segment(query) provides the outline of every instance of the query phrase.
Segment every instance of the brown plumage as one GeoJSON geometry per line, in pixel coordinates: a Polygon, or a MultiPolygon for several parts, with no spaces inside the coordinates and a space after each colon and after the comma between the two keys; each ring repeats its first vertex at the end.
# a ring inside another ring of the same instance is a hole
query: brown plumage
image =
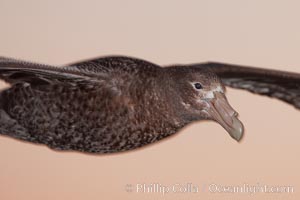
{"type": "Polygon", "coordinates": [[[68,66],[57,67],[26,62],[5,58],[0,58],[0,78],[9,83],[11,87],[2,91],[0,95],[0,133],[22,140],[45,144],[54,149],[65,150],[73,150],[96,153],[111,153],[134,149],[170,136],[186,125],[193,121],[208,119],[216,121],[222,125],[234,139],[240,140],[243,133],[243,126],[237,118],[237,114],[228,103],[224,94],[224,85],[248,90],[252,92],[277,98],[300,108],[300,74],[245,67],[219,63],[208,63],[163,67],[140,59],[114,56],[116,57],[105,57],[72,64],[68,66]]]}

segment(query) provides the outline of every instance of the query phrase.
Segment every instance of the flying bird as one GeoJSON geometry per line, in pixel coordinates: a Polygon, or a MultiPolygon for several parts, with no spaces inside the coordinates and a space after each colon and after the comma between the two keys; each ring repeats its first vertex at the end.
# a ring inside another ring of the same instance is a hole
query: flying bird
{"type": "Polygon", "coordinates": [[[220,124],[230,135],[234,139],[238,141],[242,138],[244,127],[238,118],[238,114],[229,104],[225,95],[225,86],[247,90],[251,92],[279,99],[292,105],[300,110],[300,74],[220,63],[210,62],[197,64],[162,66],[136,58],[117,56],[110,56],[78,62],[67,66],[54,66],[38,64],[4,57],[0,57],[0,78],[8,83],[10,87],[2,90],[0,94],[0,133],[14,138],[31,142],[44,144],[55,150],[72,150],[93,153],[112,153],[134,149],[160,140],[174,134],[182,128],[192,122],[202,120],[213,120],[220,124]]]}

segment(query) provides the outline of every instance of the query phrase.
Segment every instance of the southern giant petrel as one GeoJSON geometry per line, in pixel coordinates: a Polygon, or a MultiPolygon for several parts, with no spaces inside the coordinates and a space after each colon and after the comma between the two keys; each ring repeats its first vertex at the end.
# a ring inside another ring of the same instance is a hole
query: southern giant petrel
{"type": "Polygon", "coordinates": [[[203,120],[214,120],[224,127],[231,137],[238,141],[243,137],[243,126],[237,117],[237,113],[229,104],[225,95],[225,86],[248,90],[254,93],[270,96],[284,101],[300,109],[300,74],[212,62],[184,65],[175,65],[164,67],[136,58],[117,56],[109,56],[80,62],[67,66],[54,66],[44,65],[7,58],[0,57],[0,78],[10,84],[9,88],[0,92],[0,133],[15,138],[36,143],[46,144],[51,148],[59,150],[73,150],[94,153],[111,153],[134,149],[152,143],[176,133],[181,128],[194,121],[203,120]]]}

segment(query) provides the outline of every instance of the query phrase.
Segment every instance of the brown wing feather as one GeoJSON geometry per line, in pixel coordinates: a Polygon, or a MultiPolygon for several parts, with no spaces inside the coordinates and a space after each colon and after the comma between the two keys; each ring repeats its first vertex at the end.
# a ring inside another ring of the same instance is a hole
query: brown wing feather
{"type": "Polygon", "coordinates": [[[300,109],[300,74],[275,70],[272,70],[250,67],[221,63],[209,62],[208,63],[198,64],[194,64],[190,66],[195,67],[203,67],[211,69],[215,73],[220,77],[224,85],[240,89],[244,89],[257,94],[264,95],[275,98],[279,99],[293,105],[298,109],[300,109]]]}
{"type": "Polygon", "coordinates": [[[97,75],[90,73],[81,71],[75,68],[71,68],[67,69],[66,68],[40,64],[19,60],[4,57],[0,57],[0,78],[8,82],[8,83],[25,82],[37,84],[56,82],[72,83],[74,82],[78,83],[82,82],[106,80],[106,76],[103,74],[97,74],[97,75]]]}

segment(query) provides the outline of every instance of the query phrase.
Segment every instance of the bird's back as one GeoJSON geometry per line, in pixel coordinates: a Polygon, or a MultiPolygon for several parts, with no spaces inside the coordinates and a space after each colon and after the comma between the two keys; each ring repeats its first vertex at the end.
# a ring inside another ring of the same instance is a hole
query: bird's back
{"type": "Polygon", "coordinates": [[[102,153],[124,151],[148,144],[174,133],[179,128],[170,122],[170,109],[161,107],[161,96],[164,92],[161,88],[159,81],[163,80],[161,68],[144,61],[121,57],[119,58],[106,58],[92,61],[88,63],[83,62],[72,66],[51,70],[37,66],[26,68],[27,64],[19,67],[18,63],[13,62],[5,68],[0,68],[0,73],[3,78],[11,83],[11,87],[1,92],[0,123],[0,133],[28,141],[46,144],[54,149],[69,150],[77,150],[87,152],[98,152],[102,153]]]}

